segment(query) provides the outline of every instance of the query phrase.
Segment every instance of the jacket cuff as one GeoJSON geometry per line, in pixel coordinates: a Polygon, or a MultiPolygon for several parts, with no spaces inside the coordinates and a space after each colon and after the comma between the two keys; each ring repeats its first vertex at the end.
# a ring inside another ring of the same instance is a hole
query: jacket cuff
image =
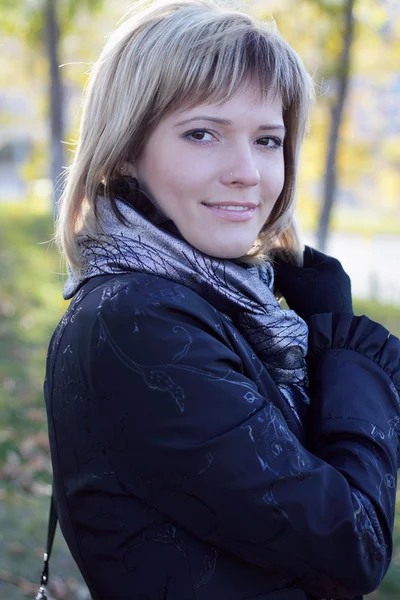
{"type": "Polygon", "coordinates": [[[354,351],[363,355],[371,360],[389,375],[398,393],[400,392],[400,340],[381,325],[373,321],[366,316],[355,316],[345,313],[324,313],[311,316],[307,322],[309,327],[308,350],[308,359],[312,362],[322,350],[330,349],[345,349],[354,351]]]}

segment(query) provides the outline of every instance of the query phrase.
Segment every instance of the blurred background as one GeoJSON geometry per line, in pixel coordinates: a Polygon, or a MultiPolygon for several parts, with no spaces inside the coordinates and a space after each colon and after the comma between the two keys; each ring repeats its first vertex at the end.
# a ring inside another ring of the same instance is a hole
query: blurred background
{"type": "MultiPolygon", "coordinates": [[[[35,597],[45,543],[51,478],[46,422],[42,392],[47,346],[52,333],[66,306],[61,296],[64,269],[52,241],[54,209],[62,187],[60,175],[70,159],[76,137],[82,92],[92,63],[97,58],[107,36],[131,4],[123,0],[0,0],[0,479],[0,597],[15,600],[35,597]]],[[[250,0],[242,7],[262,18],[274,17],[282,34],[301,55],[318,88],[302,157],[297,211],[305,241],[339,258],[352,278],[356,314],[366,314],[400,336],[400,27],[400,0],[250,0]]],[[[52,561],[50,594],[53,599],[84,600],[90,598],[59,533],[52,561]]],[[[400,598],[400,508],[398,504],[393,563],[380,589],[369,599],[392,600],[400,598]]]]}

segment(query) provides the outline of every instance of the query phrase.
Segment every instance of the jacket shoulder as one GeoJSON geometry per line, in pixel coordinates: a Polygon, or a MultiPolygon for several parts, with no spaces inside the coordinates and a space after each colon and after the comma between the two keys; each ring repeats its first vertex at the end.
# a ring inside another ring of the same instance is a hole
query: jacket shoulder
{"type": "Polygon", "coordinates": [[[135,329],[140,321],[143,330],[147,330],[153,340],[163,330],[173,332],[171,328],[188,325],[226,343],[226,324],[221,313],[198,294],[184,285],[153,275],[139,272],[108,276],[97,276],[85,283],[76,294],[53,335],[50,347],[54,352],[64,334],[68,329],[68,339],[74,339],[86,346],[100,322],[106,323],[123,338],[128,337],[131,331],[135,329]]]}
{"type": "Polygon", "coordinates": [[[124,314],[131,315],[133,311],[139,314],[142,310],[150,309],[159,313],[166,312],[175,312],[176,316],[184,313],[188,314],[192,313],[196,318],[215,321],[220,313],[198,294],[183,284],[174,282],[155,275],[138,272],[118,275],[107,277],[96,286],[80,300],[79,293],[86,294],[84,285],[70,304],[79,303],[84,314],[96,319],[100,313],[105,314],[118,313],[119,318],[123,319],[124,314]]]}

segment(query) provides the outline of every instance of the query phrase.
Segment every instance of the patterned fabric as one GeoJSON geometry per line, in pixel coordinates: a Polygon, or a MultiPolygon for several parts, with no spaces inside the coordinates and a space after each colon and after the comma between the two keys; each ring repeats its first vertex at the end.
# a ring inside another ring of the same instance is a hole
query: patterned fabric
{"type": "Polygon", "coordinates": [[[80,236],[82,273],[78,281],[71,273],[64,287],[64,299],[70,299],[84,282],[95,275],[116,274],[135,271],[159,276],[190,288],[208,301],[223,314],[227,315],[257,353],[294,412],[300,425],[302,420],[295,408],[299,397],[304,405],[309,405],[306,361],[308,329],[305,321],[292,310],[283,310],[274,296],[274,272],[270,263],[250,267],[231,260],[214,259],[196,250],[183,239],[170,221],[165,219],[149,198],[140,188],[136,179],[126,178],[113,187],[117,196],[116,204],[125,221],[123,225],[111,209],[109,201],[99,195],[97,207],[101,228],[95,237],[80,236]]]}
{"type": "Polygon", "coordinates": [[[343,315],[316,315],[310,322],[310,392],[312,397],[306,434],[299,432],[287,402],[250,346],[228,318],[192,290],[157,276],[134,272],[120,275],[93,277],[79,290],[54,334],[49,350],[45,391],[56,500],[61,529],[95,600],[299,600],[349,598],[374,590],[386,572],[391,558],[397,470],[400,366],[400,341],[366,317],[343,315]]]}

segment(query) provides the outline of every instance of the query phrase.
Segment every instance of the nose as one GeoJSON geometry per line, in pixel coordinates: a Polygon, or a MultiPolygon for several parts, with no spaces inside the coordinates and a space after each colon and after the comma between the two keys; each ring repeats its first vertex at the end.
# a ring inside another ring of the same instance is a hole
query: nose
{"type": "Polygon", "coordinates": [[[230,155],[230,160],[224,171],[223,181],[225,185],[233,185],[245,187],[250,187],[258,185],[260,181],[260,173],[251,150],[248,146],[248,147],[232,149],[230,155]]]}

